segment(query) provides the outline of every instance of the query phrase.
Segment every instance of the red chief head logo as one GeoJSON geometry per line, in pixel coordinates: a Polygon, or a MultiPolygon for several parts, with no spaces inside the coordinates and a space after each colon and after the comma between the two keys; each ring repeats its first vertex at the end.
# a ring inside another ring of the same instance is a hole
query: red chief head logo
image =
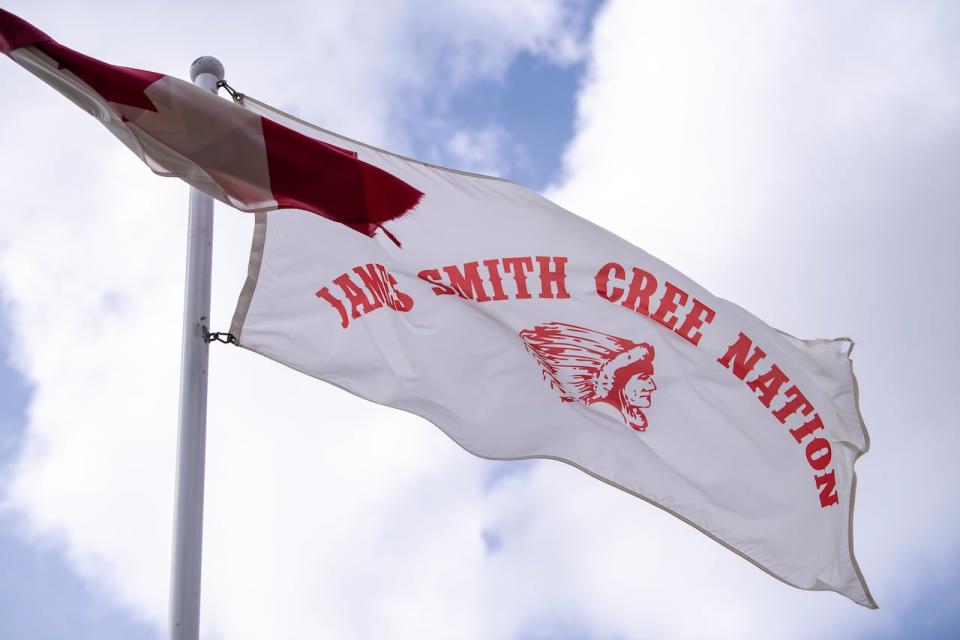
{"type": "Polygon", "coordinates": [[[638,431],[645,431],[649,423],[642,410],[652,405],[652,393],[658,388],[653,380],[655,351],[652,345],[633,341],[573,325],[553,322],[522,330],[519,335],[524,341],[527,349],[541,367],[544,379],[559,393],[563,402],[578,402],[588,405],[604,402],[618,410],[626,423],[638,431]]]}

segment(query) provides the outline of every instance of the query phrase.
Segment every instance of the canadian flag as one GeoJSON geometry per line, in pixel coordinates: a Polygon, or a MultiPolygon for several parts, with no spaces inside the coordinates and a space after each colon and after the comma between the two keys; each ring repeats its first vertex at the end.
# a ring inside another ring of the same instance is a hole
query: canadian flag
{"type": "Polygon", "coordinates": [[[67,50],[12,15],[0,12],[0,49],[95,115],[158,173],[178,176],[235,207],[257,213],[247,278],[230,328],[239,345],[370,400],[424,416],[469,452],[490,459],[548,458],[568,463],[611,485],[665,509],[784,582],[803,589],[836,591],[867,607],[876,607],[853,554],[854,463],[869,447],[860,414],[848,340],[800,340],[773,329],[738,306],[714,296],[670,266],[633,245],[513,182],[426,164],[356,142],[297,120],[247,96],[240,107],[167,76],[106,65],[67,50]]]}
{"type": "Polygon", "coordinates": [[[283,207],[294,207],[321,215],[369,235],[415,206],[422,194],[382,170],[357,159],[352,151],[325,143],[257,115],[182,80],[162,74],[108,64],[69,49],[15,15],[0,8],[0,50],[98,119],[157,174],[178,177],[222,202],[244,211],[265,211],[283,207]]]}

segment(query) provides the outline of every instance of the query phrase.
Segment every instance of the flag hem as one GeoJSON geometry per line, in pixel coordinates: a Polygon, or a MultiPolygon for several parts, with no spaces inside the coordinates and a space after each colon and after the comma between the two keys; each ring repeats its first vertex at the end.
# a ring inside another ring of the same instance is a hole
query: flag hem
{"type": "Polygon", "coordinates": [[[242,330],[257,284],[264,254],[267,225],[267,212],[257,212],[255,216],[255,221],[248,266],[248,272],[239,296],[236,308],[231,322],[230,331],[239,342],[242,338],[242,330]]]}
{"type": "Polygon", "coordinates": [[[848,524],[848,539],[850,560],[862,587],[871,609],[879,608],[867,584],[855,555],[854,548],[854,518],[857,483],[856,464],[860,457],[870,450],[870,437],[860,408],[860,393],[858,381],[853,368],[852,353],[856,343],[851,338],[837,338],[833,341],[844,341],[850,343],[846,355],[848,370],[853,390],[854,406],[860,428],[864,438],[864,446],[857,451],[851,464],[851,472],[852,476],[849,501],[850,501],[848,524]]]}
{"type": "Polygon", "coordinates": [[[855,345],[854,341],[850,339],[850,347],[847,353],[849,371],[853,386],[854,396],[854,405],[856,409],[858,418],[865,440],[865,445],[855,456],[851,466],[852,476],[850,503],[850,512],[848,528],[851,560],[859,578],[867,598],[874,609],[879,608],[866,582],[855,556],[853,547],[854,513],[857,483],[856,464],[860,457],[870,450],[870,437],[862,415],[860,404],[860,393],[859,384],[853,369],[853,363],[851,355],[855,345]]]}
{"type": "Polygon", "coordinates": [[[856,557],[854,549],[854,519],[857,483],[856,464],[862,456],[870,450],[871,440],[860,406],[860,393],[859,384],[853,368],[852,353],[856,345],[855,341],[848,337],[807,339],[799,338],[787,332],[777,329],[780,333],[803,344],[812,344],[826,342],[838,342],[847,343],[849,347],[845,354],[846,364],[853,396],[853,407],[856,413],[857,422],[864,441],[863,447],[858,447],[851,463],[851,475],[848,522],[847,528],[848,538],[848,551],[851,565],[855,572],[868,603],[861,605],[871,609],[879,608],[868,586],[856,557]]]}

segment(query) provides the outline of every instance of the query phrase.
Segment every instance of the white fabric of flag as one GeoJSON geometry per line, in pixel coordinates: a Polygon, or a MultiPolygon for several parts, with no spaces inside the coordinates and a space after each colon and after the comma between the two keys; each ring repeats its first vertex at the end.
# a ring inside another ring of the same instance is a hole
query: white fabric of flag
{"type": "Polygon", "coordinates": [[[836,591],[867,607],[876,607],[854,558],[851,534],[855,486],[854,461],[868,449],[868,437],[859,413],[848,339],[802,341],[773,329],[740,307],[717,297],[647,252],[510,181],[438,167],[379,150],[311,126],[247,97],[246,109],[312,138],[357,154],[357,158],[393,175],[424,194],[418,205],[371,237],[321,217],[290,209],[257,214],[249,271],[231,329],[241,346],[375,402],[415,413],[432,422],[467,451],[492,460],[551,457],[669,511],[788,584],[805,589],[836,591]]]}

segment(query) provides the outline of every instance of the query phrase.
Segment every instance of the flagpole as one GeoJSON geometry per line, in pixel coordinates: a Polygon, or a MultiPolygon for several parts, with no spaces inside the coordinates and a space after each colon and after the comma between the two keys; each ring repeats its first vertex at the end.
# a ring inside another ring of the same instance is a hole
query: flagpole
{"type": "MultiPolygon", "coordinates": [[[[190,193],[183,326],[174,525],[169,610],[169,636],[171,640],[197,640],[199,633],[204,480],[208,368],[208,342],[211,278],[213,216],[213,199],[191,186],[190,193]]],[[[194,61],[190,69],[191,78],[198,87],[216,93],[218,89],[217,83],[225,78],[222,64],[213,57],[203,56],[194,61]]]]}

